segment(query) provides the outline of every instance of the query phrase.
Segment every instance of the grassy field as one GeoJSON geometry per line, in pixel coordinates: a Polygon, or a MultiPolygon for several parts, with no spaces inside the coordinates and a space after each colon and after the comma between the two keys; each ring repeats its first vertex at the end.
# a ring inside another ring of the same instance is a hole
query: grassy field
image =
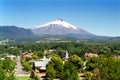
{"type": "Polygon", "coordinates": [[[27,77],[19,76],[21,77],[16,77],[16,80],[32,80],[28,77],[27,77]]]}

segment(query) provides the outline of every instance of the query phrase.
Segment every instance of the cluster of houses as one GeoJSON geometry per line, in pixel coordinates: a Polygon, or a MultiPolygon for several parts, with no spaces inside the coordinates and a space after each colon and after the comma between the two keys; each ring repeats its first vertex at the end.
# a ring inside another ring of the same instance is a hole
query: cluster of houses
{"type": "MultiPolygon", "coordinates": [[[[28,61],[32,64],[33,64],[33,70],[37,72],[45,72],[46,70],[46,66],[51,59],[51,56],[50,58],[46,58],[46,56],[43,56],[43,58],[39,60],[35,61],[37,60],[32,60],[28,61]]],[[[22,58],[32,57],[32,53],[26,52],[24,53],[22,53],[22,58]]],[[[66,60],[69,58],[69,54],[68,51],[66,51],[64,57],[65,61],[66,60]]]]}
{"type": "MultiPolygon", "coordinates": [[[[11,60],[16,59],[16,56],[14,55],[7,55],[7,58],[8,56],[11,60]]],[[[2,59],[1,57],[1,60],[5,60],[4,56],[2,59]]]]}
{"type": "MultiPolygon", "coordinates": [[[[43,58],[38,61],[34,60],[30,60],[29,63],[31,63],[33,66],[33,70],[37,71],[35,72],[40,71],[41,72],[46,71],[46,66],[51,59],[52,58],[46,58],[46,56],[43,57],[43,58]]],[[[98,54],[90,53],[85,53],[85,55],[83,56],[90,58],[95,57],[99,57],[98,54]]],[[[32,54],[34,53],[24,52],[26,53],[22,53],[22,58],[32,57],[32,54]]],[[[64,60],[67,60],[69,58],[69,54],[68,51],[66,51],[64,56],[64,60]]],[[[14,59],[16,59],[16,56],[14,55],[8,55],[6,56],[13,60],[14,59]]],[[[116,55],[113,57],[120,58],[120,55],[116,55]]],[[[4,60],[6,58],[1,58],[1,60],[4,60]]]]}
{"type": "Polygon", "coordinates": [[[11,40],[7,39],[4,39],[6,40],[1,40],[0,43],[0,45],[5,45],[11,40]]]}
{"type": "MultiPolygon", "coordinates": [[[[38,61],[32,60],[28,61],[32,64],[33,64],[33,70],[37,72],[45,72],[46,70],[46,66],[50,60],[52,58],[46,58],[46,56],[43,57],[43,58],[38,61]]],[[[89,58],[94,57],[98,57],[98,54],[90,53],[85,53],[85,55],[84,56],[89,58]]],[[[24,58],[29,57],[33,57],[31,56],[32,54],[33,53],[26,52],[22,54],[23,59],[24,58]]],[[[64,60],[67,60],[69,58],[69,54],[68,51],[66,51],[64,56],[64,60]]]]}
{"type": "MultiPolygon", "coordinates": [[[[39,60],[35,61],[37,60],[30,60],[29,63],[31,63],[33,66],[33,70],[37,72],[45,72],[46,70],[46,66],[51,59],[52,58],[46,58],[46,56],[43,57],[43,58],[38,61],[39,60]]],[[[99,57],[98,54],[90,53],[85,53],[85,55],[83,56],[90,58],[95,57],[99,57]]],[[[23,58],[32,57],[32,54],[34,53],[25,52],[23,53],[22,53],[21,57],[23,58]]],[[[69,58],[69,54],[68,51],[66,51],[64,56],[64,60],[67,60],[69,58]]],[[[16,56],[14,55],[8,55],[6,56],[11,58],[9,59],[13,59],[12,60],[16,58],[16,56]]],[[[1,58],[1,60],[4,60],[4,58],[1,58]]],[[[117,57],[118,57],[118,56],[117,55],[117,57]]]]}
{"type": "MultiPolygon", "coordinates": [[[[47,59],[45,55],[43,58],[38,61],[34,60],[30,60],[29,63],[31,63],[33,66],[33,70],[37,71],[35,72],[41,71],[39,72],[46,71],[46,66],[49,61],[50,61],[50,57],[48,60],[48,57],[47,59]]],[[[26,52],[24,53],[22,53],[22,58],[32,57],[32,53],[26,52]]]]}

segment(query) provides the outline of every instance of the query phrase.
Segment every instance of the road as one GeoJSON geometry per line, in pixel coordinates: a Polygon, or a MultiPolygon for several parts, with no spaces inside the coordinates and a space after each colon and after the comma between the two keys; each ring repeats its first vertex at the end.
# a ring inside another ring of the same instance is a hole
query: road
{"type": "Polygon", "coordinates": [[[30,76],[30,74],[23,70],[23,67],[21,63],[21,57],[19,56],[18,55],[16,61],[17,59],[17,63],[15,69],[15,76],[30,76]]]}

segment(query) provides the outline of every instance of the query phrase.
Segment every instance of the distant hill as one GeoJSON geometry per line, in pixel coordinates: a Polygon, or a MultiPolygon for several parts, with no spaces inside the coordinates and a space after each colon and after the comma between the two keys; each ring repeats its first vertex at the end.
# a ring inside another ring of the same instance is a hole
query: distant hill
{"type": "Polygon", "coordinates": [[[20,28],[15,26],[0,26],[0,39],[6,39],[6,38],[10,39],[23,38],[32,37],[33,35],[32,31],[29,29],[20,28]]]}

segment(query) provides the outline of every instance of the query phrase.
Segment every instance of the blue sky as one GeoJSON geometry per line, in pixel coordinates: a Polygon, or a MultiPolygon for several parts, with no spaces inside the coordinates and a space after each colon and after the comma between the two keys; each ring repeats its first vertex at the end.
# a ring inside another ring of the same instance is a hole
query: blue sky
{"type": "Polygon", "coordinates": [[[34,27],[35,26],[41,25],[46,23],[57,18],[61,18],[66,21],[76,26],[86,30],[89,32],[99,35],[110,36],[120,36],[120,0],[0,0],[0,25],[15,25],[19,27],[30,28],[34,27]]]}

